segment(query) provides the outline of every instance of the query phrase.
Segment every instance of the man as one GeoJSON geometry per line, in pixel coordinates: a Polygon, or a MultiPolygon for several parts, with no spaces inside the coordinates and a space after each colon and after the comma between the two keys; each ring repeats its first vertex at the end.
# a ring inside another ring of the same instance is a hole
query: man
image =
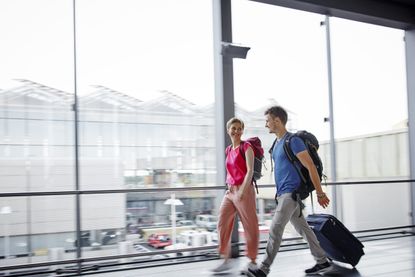
{"type": "MultiPolygon", "coordinates": [[[[274,106],[265,111],[266,123],[265,127],[269,129],[269,132],[276,134],[277,140],[272,151],[272,158],[274,161],[274,174],[277,192],[276,197],[277,207],[271,225],[269,237],[264,258],[261,265],[257,269],[249,270],[250,274],[257,277],[264,277],[269,274],[271,265],[274,260],[279,249],[286,224],[290,221],[298,233],[308,242],[311,253],[316,261],[316,265],[310,268],[305,270],[305,274],[318,274],[331,270],[331,265],[328,261],[324,251],[321,247],[314,233],[309,226],[301,212],[301,202],[294,199],[293,192],[299,187],[301,180],[294,166],[287,157],[283,147],[284,141],[288,134],[286,127],[288,117],[286,112],[281,106],[274,106]]],[[[290,145],[291,149],[303,166],[307,168],[316,191],[318,202],[323,208],[327,207],[330,201],[321,188],[320,179],[316,168],[309,154],[303,141],[297,137],[292,137],[290,145]]]]}

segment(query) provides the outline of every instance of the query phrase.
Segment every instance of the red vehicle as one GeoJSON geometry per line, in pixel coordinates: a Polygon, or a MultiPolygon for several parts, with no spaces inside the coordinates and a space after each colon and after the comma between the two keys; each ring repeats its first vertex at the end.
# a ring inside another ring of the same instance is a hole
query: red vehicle
{"type": "Polygon", "coordinates": [[[160,234],[153,234],[148,237],[148,242],[147,240],[148,245],[149,245],[155,248],[163,248],[172,244],[172,242],[168,234],[164,233],[160,234]]]}

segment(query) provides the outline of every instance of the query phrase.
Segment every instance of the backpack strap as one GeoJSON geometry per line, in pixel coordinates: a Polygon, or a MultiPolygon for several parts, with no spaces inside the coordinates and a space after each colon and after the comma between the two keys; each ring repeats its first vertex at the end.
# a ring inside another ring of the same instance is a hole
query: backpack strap
{"type": "Polygon", "coordinates": [[[303,216],[302,215],[302,211],[305,207],[305,206],[301,199],[300,194],[295,191],[294,191],[291,196],[293,200],[297,202],[299,204],[300,210],[299,217],[303,216]]]}
{"type": "Polygon", "coordinates": [[[244,148],[243,144],[244,146],[244,141],[241,140],[239,148],[241,154],[244,160],[246,161],[246,158],[245,153],[243,149],[244,148]]]}
{"type": "Polygon", "coordinates": [[[290,144],[291,139],[296,135],[294,134],[288,134],[284,142],[283,148],[286,155],[289,160],[293,165],[300,177],[302,182],[305,183],[306,183],[306,179],[299,168],[298,168],[297,164],[301,163],[300,162],[296,156],[294,154],[291,149],[290,144]]]}
{"type": "Polygon", "coordinates": [[[273,168],[274,170],[272,155],[273,149],[277,141],[277,138],[275,138],[275,139],[272,144],[272,145],[268,151],[270,155],[271,168],[271,172],[273,172],[273,168]]]}
{"type": "MultiPolygon", "coordinates": [[[[298,159],[294,154],[291,149],[290,144],[291,139],[296,135],[294,134],[289,133],[284,142],[283,148],[286,155],[288,159],[293,165],[300,177],[302,183],[306,182],[305,178],[301,171],[298,167],[297,164],[301,162],[298,159]]],[[[298,203],[300,208],[299,218],[300,217],[302,216],[302,211],[305,207],[305,206],[301,199],[300,195],[297,190],[292,193],[292,199],[298,203]]]]}
{"type": "MultiPolygon", "coordinates": [[[[225,159],[225,161],[231,149],[232,145],[228,145],[225,150],[225,156],[226,154],[225,159]]],[[[226,183],[226,174],[225,176],[225,192],[228,188],[228,187],[226,183]]],[[[226,166],[226,160],[225,162],[225,168],[226,166]]]]}
{"type": "MultiPolygon", "coordinates": [[[[244,160],[246,161],[245,151],[243,149],[244,147],[243,146],[245,142],[241,140],[239,148],[240,150],[240,152],[244,160]]],[[[258,186],[256,181],[253,177],[252,180],[253,184],[254,183],[257,194],[259,193],[258,188],[258,186]]]]}

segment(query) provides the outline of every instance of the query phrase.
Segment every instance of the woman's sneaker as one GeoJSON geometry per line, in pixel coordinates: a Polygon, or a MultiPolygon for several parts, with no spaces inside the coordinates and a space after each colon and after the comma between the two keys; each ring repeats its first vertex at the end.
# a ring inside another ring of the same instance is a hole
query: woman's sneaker
{"type": "Polygon", "coordinates": [[[305,273],[308,274],[317,274],[324,273],[331,270],[332,268],[331,264],[328,262],[324,262],[326,263],[318,264],[314,265],[313,267],[305,270],[305,273]]]}
{"type": "Polygon", "coordinates": [[[246,271],[250,271],[248,270],[254,271],[258,269],[258,268],[257,264],[253,263],[254,262],[250,262],[247,264],[246,271]]]}
{"type": "Polygon", "coordinates": [[[241,273],[241,275],[253,276],[252,275],[251,273],[250,275],[250,271],[254,271],[258,269],[258,267],[256,263],[250,262],[249,262],[244,269],[242,269],[240,273],[241,273]]]}
{"type": "Polygon", "coordinates": [[[230,261],[224,261],[224,262],[215,268],[211,270],[211,272],[216,273],[230,273],[232,269],[232,265],[230,261]]]}

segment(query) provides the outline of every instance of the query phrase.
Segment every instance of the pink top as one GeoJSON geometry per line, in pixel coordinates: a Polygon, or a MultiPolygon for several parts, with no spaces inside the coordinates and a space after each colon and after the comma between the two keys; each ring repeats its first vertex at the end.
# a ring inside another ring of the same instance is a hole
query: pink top
{"type": "MultiPolygon", "coordinates": [[[[246,160],[244,158],[240,150],[240,146],[234,149],[230,145],[227,155],[226,160],[226,164],[227,174],[226,183],[230,185],[235,185],[237,186],[242,185],[244,179],[247,172],[246,160]]],[[[249,147],[253,148],[248,142],[244,142],[243,145],[244,149],[243,150],[245,153],[249,147]]]]}

